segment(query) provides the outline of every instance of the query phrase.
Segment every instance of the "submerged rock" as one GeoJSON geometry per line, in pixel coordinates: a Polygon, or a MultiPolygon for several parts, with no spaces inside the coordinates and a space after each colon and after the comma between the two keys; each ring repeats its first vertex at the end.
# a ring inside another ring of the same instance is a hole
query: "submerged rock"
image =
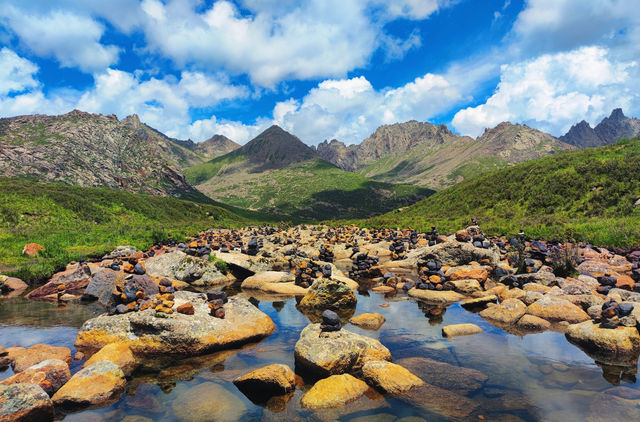
{"type": "Polygon", "coordinates": [[[193,316],[178,313],[162,314],[160,318],[153,309],[117,315],[102,315],[87,321],[83,324],[76,341],[76,348],[94,351],[112,342],[121,342],[129,346],[135,355],[196,355],[236,346],[258,340],[271,334],[276,326],[271,319],[248,301],[239,297],[231,297],[224,306],[225,318],[212,318],[205,294],[181,291],[174,294],[174,307],[190,301],[196,310],[193,316]]]}
{"type": "Polygon", "coordinates": [[[453,338],[453,337],[473,335],[478,334],[483,332],[482,328],[474,324],[470,323],[463,324],[457,324],[445,326],[442,329],[442,333],[444,337],[453,338]]]}
{"type": "Polygon", "coordinates": [[[528,306],[525,313],[542,318],[551,322],[567,321],[570,323],[579,323],[590,319],[587,313],[581,308],[566,300],[561,298],[552,296],[548,294],[541,299],[528,306]]]}
{"type": "Polygon", "coordinates": [[[505,300],[498,305],[490,307],[480,312],[480,316],[492,322],[495,322],[499,324],[511,325],[516,323],[525,313],[527,308],[523,302],[517,299],[511,298],[505,300]]]}
{"type": "Polygon", "coordinates": [[[205,382],[189,389],[178,395],[171,405],[176,419],[181,422],[207,422],[211,421],[228,422],[235,422],[241,419],[246,412],[246,406],[239,398],[220,385],[212,382],[205,382]]]}
{"type": "Polygon", "coordinates": [[[127,344],[119,342],[108,344],[103,347],[89,359],[84,363],[83,367],[89,366],[100,361],[109,361],[117,365],[127,377],[137,368],[138,364],[131,350],[127,344]]]}
{"type": "Polygon", "coordinates": [[[279,364],[272,364],[236,378],[233,381],[234,385],[248,397],[252,399],[265,399],[272,396],[280,396],[295,390],[295,374],[287,365],[279,364]]]}
{"type": "Polygon", "coordinates": [[[597,324],[592,321],[586,321],[581,323],[570,325],[565,334],[566,338],[572,343],[577,345],[588,354],[600,362],[614,364],[632,364],[636,363],[640,354],[640,335],[636,327],[625,327],[621,326],[614,329],[602,328],[597,324]]]}
{"type": "Polygon", "coordinates": [[[112,362],[103,360],[86,367],[77,373],[61,388],[53,395],[52,400],[56,407],[68,411],[89,407],[104,406],[108,405],[118,400],[126,385],[125,375],[119,367],[112,362]]]}
{"type": "Polygon", "coordinates": [[[339,375],[334,375],[318,381],[302,398],[301,402],[303,407],[310,409],[319,409],[339,407],[356,400],[363,396],[370,388],[366,383],[348,374],[343,374],[339,375]]]}
{"type": "Polygon", "coordinates": [[[26,383],[19,383],[10,385],[0,385],[0,422],[48,422],[53,420],[54,416],[54,408],[51,400],[45,391],[37,385],[26,383]]]}
{"type": "Polygon", "coordinates": [[[370,360],[391,360],[391,355],[388,349],[377,340],[354,333],[344,329],[334,332],[321,332],[320,324],[311,324],[304,328],[294,348],[296,368],[308,371],[316,375],[323,376],[346,373],[356,373],[360,371],[365,363],[370,360]]]}
{"type": "Polygon", "coordinates": [[[416,387],[423,385],[423,381],[408,370],[399,365],[384,361],[367,361],[362,368],[362,373],[366,382],[383,393],[395,395],[404,393],[416,387]]]}
{"type": "Polygon", "coordinates": [[[476,391],[482,388],[488,379],[487,375],[477,370],[454,365],[427,358],[417,357],[399,359],[397,363],[411,371],[424,380],[428,380],[429,384],[448,390],[456,391],[462,394],[476,391]]]}
{"type": "Polygon", "coordinates": [[[67,365],[71,365],[71,350],[65,347],[58,347],[42,344],[36,344],[27,349],[17,350],[11,354],[12,362],[11,364],[14,372],[18,373],[34,365],[50,359],[58,359],[64,361],[67,365]]]}
{"type": "Polygon", "coordinates": [[[48,359],[30,367],[0,382],[0,384],[7,385],[22,383],[34,384],[40,386],[47,394],[52,395],[69,380],[71,376],[69,368],[66,362],[58,359],[48,359]]]}
{"type": "Polygon", "coordinates": [[[384,324],[385,320],[384,316],[378,313],[365,313],[363,314],[357,315],[349,319],[350,323],[364,329],[373,330],[377,330],[384,324]]]}

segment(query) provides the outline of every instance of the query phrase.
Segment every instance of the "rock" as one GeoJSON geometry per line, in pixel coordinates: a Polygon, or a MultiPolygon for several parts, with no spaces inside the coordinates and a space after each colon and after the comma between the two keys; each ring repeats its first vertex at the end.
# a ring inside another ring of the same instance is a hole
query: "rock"
{"type": "Polygon", "coordinates": [[[172,403],[172,408],[176,419],[181,422],[207,422],[211,421],[222,422],[235,422],[242,419],[247,410],[245,404],[236,396],[220,385],[212,382],[206,382],[190,388],[178,395],[172,403]]]}
{"type": "Polygon", "coordinates": [[[431,247],[422,248],[414,253],[409,254],[411,259],[415,257],[425,259],[434,258],[446,265],[465,265],[475,261],[479,262],[486,259],[492,267],[496,267],[500,261],[500,252],[498,248],[493,245],[488,249],[475,247],[470,243],[461,243],[453,240],[449,240],[431,247]]]}
{"type": "Polygon", "coordinates": [[[17,295],[21,293],[29,287],[25,282],[18,278],[12,277],[0,276],[0,291],[3,295],[7,295],[11,294],[13,296],[17,295]]]}
{"type": "Polygon", "coordinates": [[[310,324],[302,330],[294,349],[296,366],[297,369],[305,370],[317,375],[324,376],[346,373],[356,373],[360,371],[364,363],[370,360],[391,360],[391,355],[388,349],[377,340],[354,333],[344,329],[336,332],[321,332],[319,324],[310,324]]]}
{"type": "Polygon", "coordinates": [[[356,400],[363,396],[369,389],[366,383],[348,374],[334,375],[317,382],[302,398],[301,402],[303,407],[309,409],[315,409],[334,408],[339,407],[356,400]]]}
{"type": "Polygon", "coordinates": [[[640,353],[640,335],[635,327],[620,327],[613,329],[602,328],[597,324],[592,321],[586,321],[581,323],[569,325],[565,334],[566,338],[572,343],[577,345],[591,356],[600,361],[606,363],[627,365],[631,363],[637,363],[638,357],[640,353]]]}
{"type": "Polygon", "coordinates": [[[455,291],[467,295],[472,295],[475,293],[482,291],[482,287],[480,284],[480,282],[474,279],[461,279],[457,280],[450,281],[455,287],[455,291]]]}
{"type": "Polygon", "coordinates": [[[486,268],[481,266],[469,265],[462,265],[464,266],[453,267],[446,271],[445,275],[448,279],[452,280],[465,280],[472,279],[481,282],[485,282],[488,276],[488,272],[486,268]]]}
{"type": "Polygon", "coordinates": [[[249,373],[234,379],[233,382],[236,387],[248,397],[253,400],[267,399],[269,397],[283,395],[295,390],[296,382],[294,373],[287,365],[279,364],[272,364],[249,373]]]}
{"type": "Polygon", "coordinates": [[[47,394],[52,395],[71,378],[69,367],[66,362],[58,359],[48,359],[30,367],[0,382],[0,384],[7,385],[22,383],[34,384],[40,386],[47,394]]]}
{"type": "Polygon", "coordinates": [[[122,342],[128,345],[135,355],[198,355],[258,340],[271,334],[275,327],[273,321],[265,314],[245,299],[238,297],[229,298],[228,303],[224,304],[225,315],[224,319],[212,317],[205,294],[180,291],[174,294],[174,304],[178,306],[191,301],[195,310],[194,316],[177,313],[156,317],[153,309],[117,315],[102,315],[84,322],[75,343],[78,349],[95,350],[113,342],[122,342]]]}
{"type": "Polygon", "coordinates": [[[444,337],[451,338],[460,336],[464,336],[478,334],[484,331],[478,326],[469,322],[464,324],[457,324],[445,326],[442,329],[442,333],[444,337]]]}
{"type": "Polygon", "coordinates": [[[22,254],[30,257],[34,257],[38,255],[41,251],[45,251],[46,250],[43,246],[36,243],[28,243],[23,247],[22,254]]]}
{"type": "Polygon", "coordinates": [[[56,392],[52,398],[54,405],[64,410],[72,410],[96,406],[105,406],[117,401],[124,390],[126,383],[125,375],[117,365],[110,361],[102,360],[84,368],[78,372],[61,388],[56,392]]]}
{"type": "Polygon", "coordinates": [[[423,386],[416,388],[401,396],[399,398],[413,406],[431,413],[439,414],[447,420],[456,420],[467,417],[478,408],[478,404],[472,400],[455,392],[449,391],[430,384],[424,384],[423,386]]]}
{"type": "Polygon", "coordinates": [[[53,420],[54,416],[54,408],[51,400],[45,391],[37,385],[25,383],[8,385],[0,385],[0,422],[48,422],[53,420]]]}
{"type": "Polygon", "coordinates": [[[248,290],[259,290],[264,293],[288,296],[302,296],[306,294],[307,289],[297,285],[294,282],[295,278],[293,274],[285,272],[275,271],[263,271],[247,278],[243,281],[241,287],[248,290]]]}
{"type": "Polygon", "coordinates": [[[189,302],[187,302],[182,304],[177,307],[177,312],[182,314],[189,315],[194,315],[195,311],[194,305],[189,302]]]}
{"type": "Polygon", "coordinates": [[[354,293],[347,284],[341,281],[330,279],[319,279],[314,282],[298,305],[300,308],[323,309],[342,309],[356,306],[357,300],[354,293]]]}
{"type": "Polygon", "coordinates": [[[416,387],[423,385],[423,381],[408,370],[399,365],[384,361],[367,361],[362,368],[362,373],[365,381],[369,384],[383,393],[395,395],[404,393],[416,387]]]}
{"type": "Polygon", "coordinates": [[[385,323],[385,318],[381,314],[377,313],[364,313],[350,318],[349,322],[361,328],[372,330],[377,330],[385,323]]]}
{"type": "Polygon", "coordinates": [[[67,365],[71,365],[71,350],[65,347],[57,347],[41,344],[35,344],[29,348],[18,351],[14,354],[12,354],[12,367],[15,373],[18,373],[34,365],[50,359],[58,359],[64,361],[67,365]]]}
{"type": "Polygon", "coordinates": [[[155,277],[165,277],[178,280],[183,281],[196,286],[213,286],[229,283],[229,278],[223,274],[211,263],[204,259],[197,257],[188,255],[180,251],[175,251],[152,257],[146,261],[146,273],[155,277]]]}
{"type": "Polygon", "coordinates": [[[322,332],[332,332],[339,331],[342,327],[340,318],[338,314],[330,310],[324,310],[322,314],[322,322],[320,327],[322,332]]]}
{"type": "Polygon", "coordinates": [[[83,367],[86,367],[103,360],[109,361],[117,365],[123,372],[126,376],[130,376],[137,367],[138,363],[134,357],[131,350],[127,344],[118,342],[119,343],[112,343],[108,344],[103,347],[89,359],[84,363],[83,367]]]}
{"type": "Polygon", "coordinates": [[[479,371],[474,369],[457,366],[427,358],[417,357],[399,359],[397,363],[410,370],[422,379],[428,380],[430,384],[444,389],[458,392],[461,394],[465,394],[476,391],[482,388],[488,379],[486,375],[479,371]]]}
{"type": "Polygon", "coordinates": [[[112,293],[115,289],[118,277],[118,273],[117,272],[107,268],[103,268],[92,275],[91,280],[87,286],[83,295],[82,299],[87,301],[96,300],[100,303],[106,306],[112,303],[112,293]]]}
{"type": "Polygon", "coordinates": [[[510,325],[514,324],[525,314],[527,307],[523,302],[517,299],[511,298],[505,300],[498,305],[490,307],[480,312],[480,316],[493,322],[496,322],[500,324],[510,325]]]}
{"type": "Polygon", "coordinates": [[[552,322],[566,321],[570,323],[577,323],[589,320],[589,317],[587,313],[579,307],[564,299],[552,296],[548,294],[541,299],[528,306],[525,313],[545,319],[552,322]]]}
{"type": "Polygon", "coordinates": [[[473,299],[469,299],[462,301],[460,305],[464,308],[469,310],[470,309],[475,309],[485,307],[490,303],[495,303],[499,300],[496,295],[490,295],[477,298],[473,299]]]}
{"type": "Polygon", "coordinates": [[[517,327],[528,331],[541,331],[546,330],[550,328],[551,324],[550,322],[542,318],[533,315],[525,314],[516,324],[517,327]]]}
{"type": "Polygon", "coordinates": [[[30,292],[25,297],[32,300],[56,300],[59,286],[64,285],[66,292],[76,292],[81,293],[88,285],[91,279],[91,272],[89,267],[85,264],[71,265],[67,270],[54,275],[48,283],[30,292]]]}
{"type": "Polygon", "coordinates": [[[134,246],[126,245],[118,246],[112,251],[101,259],[105,260],[107,259],[124,258],[129,257],[137,253],[139,251],[134,246]]]}
{"type": "Polygon", "coordinates": [[[149,276],[145,274],[146,275],[133,275],[127,282],[127,283],[133,291],[140,291],[144,292],[145,296],[150,297],[154,295],[159,293],[159,288],[157,284],[153,282],[153,281],[149,276]]]}
{"type": "Polygon", "coordinates": [[[461,300],[465,298],[462,294],[452,291],[425,290],[413,288],[406,293],[410,296],[430,304],[436,304],[447,305],[461,300]]]}

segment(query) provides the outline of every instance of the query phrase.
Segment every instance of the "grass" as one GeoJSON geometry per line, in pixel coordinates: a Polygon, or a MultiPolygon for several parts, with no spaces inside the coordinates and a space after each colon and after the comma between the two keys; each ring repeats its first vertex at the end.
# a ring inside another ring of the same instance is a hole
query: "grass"
{"type": "Polygon", "coordinates": [[[601,246],[627,248],[640,246],[640,207],[633,205],[640,197],[640,137],[599,148],[558,153],[554,155],[494,171],[460,183],[404,209],[364,220],[346,221],[369,227],[411,227],[418,230],[428,230],[435,225],[440,232],[452,232],[468,225],[472,217],[477,217],[486,233],[508,235],[517,233],[521,228],[531,237],[553,240],[565,240],[570,239],[590,242],[601,246]]]}
{"type": "Polygon", "coordinates": [[[4,268],[3,273],[21,278],[30,284],[46,278],[70,261],[89,256],[100,256],[120,245],[128,244],[144,249],[170,235],[177,240],[212,227],[238,227],[248,224],[249,220],[218,206],[208,203],[199,203],[167,197],[159,197],[104,188],[87,188],[55,183],[44,183],[31,180],[0,178],[0,267],[4,268]],[[21,255],[24,244],[33,242],[43,245],[47,250],[35,259],[21,255]]]}

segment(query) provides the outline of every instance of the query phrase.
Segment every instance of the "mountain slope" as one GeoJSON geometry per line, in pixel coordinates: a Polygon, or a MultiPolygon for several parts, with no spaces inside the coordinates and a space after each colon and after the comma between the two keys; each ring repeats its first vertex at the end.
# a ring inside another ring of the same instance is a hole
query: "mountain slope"
{"type": "Polygon", "coordinates": [[[185,175],[199,190],[214,199],[234,206],[300,220],[309,219],[322,219],[339,216],[345,218],[361,217],[378,214],[416,201],[432,193],[429,189],[375,182],[361,175],[344,171],[319,158],[312,148],[308,147],[297,138],[274,125],[242,147],[230,153],[186,170],[185,175]]]}
{"type": "Polygon", "coordinates": [[[221,156],[240,148],[240,145],[223,135],[213,135],[212,137],[202,142],[197,143],[190,140],[178,140],[172,139],[172,141],[192,152],[197,158],[195,162],[187,163],[186,168],[196,164],[221,156]]]}
{"type": "Polygon", "coordinates": [[[444,125],[435,125],[413,121],[391,125],[381,126],[368,138],[359,145],[346,147],[338,141],[324,142],[318,146],[318,154],[343,168],[354,171],[378,181],[398,183],[408,183],[438,189],[445,188],[470,177],[515,163],[542,157],[572,147],[560,142],[550,135],[522,125],[502,123],[495,128],[488,130],[476,140],[454,134],[444,125]]]}
{"type": "Polygon", "coordinates": [[[156,195],[196,199],[202,196],[183,177],[179,169],[179,161],[190,161],[190,152],[169,141],[165,136],[143,124],[134,115],[120,121],[114,115],[106,116],[75,111],[59,116],[34,115],[0,119],[0,175],[7,177],[28,177],[46,181],[57,181],[80,186],[100,186],[156,195]]]}
{"type": "Polygon", "coordinates": [[[615,142],[621,138],[629,138],[640,134],[640,120],[636,118],[630,118],[626,117],[621,109],[619,108],[613,110],[609,117],[604,118],[594,129],[584,120],[570,128],[566,134],[559,138],[562,141],[581,148],[595,147],[610,144],[615,142]]]}
{"type": "Polygon", "coordinates": [[[605,246],[637,246],[640,242],[640,174],[640,139],[636,138],[597,148],[578,151],[569,151],[495,171],[458,184],[406,208],[360,222],[370,226],[410,226],[416,229],[428,230],[433,224],[443,232],[455,230],[468,224],[472,217],[477,217],[484,230],[496,234],[513,234],[523,227],[530,236],[564,240],[574,238],[605,246]]]}

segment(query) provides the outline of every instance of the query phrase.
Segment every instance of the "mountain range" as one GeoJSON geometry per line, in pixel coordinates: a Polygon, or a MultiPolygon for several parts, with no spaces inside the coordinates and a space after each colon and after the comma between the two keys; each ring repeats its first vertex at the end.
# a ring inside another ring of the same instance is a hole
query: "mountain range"
{"type": "Polygon", "coordinates": [[[613,110],[609,117],[603,119],[595,128],[591,128],[588,122],[583,120],[577,124],[571,127],[568,133],[558,139],[564,142],[582,148],[602,146],[616,142],[619,138],[630,138],[640,134],[640,120],[636,118],[630,118],[626,117],[621,109],[618,108],[613,110]]]}

